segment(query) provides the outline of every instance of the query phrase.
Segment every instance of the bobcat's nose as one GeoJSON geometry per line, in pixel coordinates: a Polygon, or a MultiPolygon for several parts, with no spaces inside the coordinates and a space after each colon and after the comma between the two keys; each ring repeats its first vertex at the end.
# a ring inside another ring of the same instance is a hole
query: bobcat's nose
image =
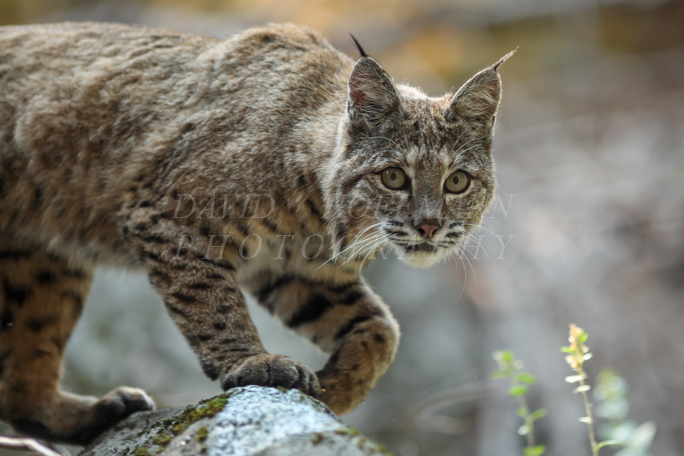
{"type": "Polygon", "coordinates": [[[419,221],[413,226],[417,230],[421,237],[426,238],[432,238],[436,231],[441,227],[437,220],[433,219],[424,219],[419,221]]]}

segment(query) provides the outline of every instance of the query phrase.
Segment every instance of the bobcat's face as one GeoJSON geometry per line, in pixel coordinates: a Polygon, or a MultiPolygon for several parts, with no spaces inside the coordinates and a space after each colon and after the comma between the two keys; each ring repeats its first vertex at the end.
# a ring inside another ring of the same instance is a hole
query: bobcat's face
{"type": "Polygon", "coordinates": [[[500,63],[475,75],[457,92],[438,98],[431,98],[410,87],[394,85],[389,77],[372,58],[364,56],[356,64],[350,76],[346,116],[340,133],[334,167],[328,176],[326,213],[330,223],[337,253],[347,251],[347,255],[364,258],[385,246],[392,245],[403,261],[414,266],[425,267],[458,251],[467,234],[478,226],[485,211],[493,199],[496,183],[491,152],[492,131],[500,94],[500,80],[496,70],[500,63]]]}
{"type": "MultiPolygon", "coordinates": [[[[450,126],[436,108],[432,114],[419,111],[422,103],[405,101],[405,105],[409,105],[422,115],[413,116],[402,122],[397,132],[385,132],[381,135],[351,139],[347,149],[350,158],[345,181],[339,183],[349,189],[341,193],[343,205],[351,227],[350,234],[359,237],[361,242],[371,243],[394,246],[401,259],[414,266],[428,266],[452,253],[456,253],[465,236],[478,225],[484,212],[492,199],[496,185],[488,138],[483,138],[477,134],[477,128],[463,123],[450,126]]],[[[429,100],[422,108],[439,106],[441,100],[429,100]]]]}

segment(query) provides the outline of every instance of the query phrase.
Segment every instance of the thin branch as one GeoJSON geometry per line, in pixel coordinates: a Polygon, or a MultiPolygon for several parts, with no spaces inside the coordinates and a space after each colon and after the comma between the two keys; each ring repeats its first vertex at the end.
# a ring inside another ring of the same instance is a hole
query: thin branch
{"type": "Polygon", "coordinates": [[[30,451],[39,456],[62,456],[62,455],[41,444],[36,440],[28,438],[24,438],[4,437],[0,436],[0,448],[15,450],[23,450],[30,451]]]}

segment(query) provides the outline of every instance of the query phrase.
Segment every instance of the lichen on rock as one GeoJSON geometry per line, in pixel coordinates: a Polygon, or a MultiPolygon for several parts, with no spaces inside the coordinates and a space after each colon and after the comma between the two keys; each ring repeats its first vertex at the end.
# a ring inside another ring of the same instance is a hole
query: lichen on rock
{"type": "Polygon", "coordinates": [[[224,456],[297,456],[314,455],[357,456],[389,454],[385,448],[371,441],[353,429],[348,427],[322,403],[309,397],[297,390],[250,386],[233,389],[226,393],[182,409],[171,409],[135,414],[114,427],[83,452],[80,456],[172,456],[189,455],[224,456]]]}

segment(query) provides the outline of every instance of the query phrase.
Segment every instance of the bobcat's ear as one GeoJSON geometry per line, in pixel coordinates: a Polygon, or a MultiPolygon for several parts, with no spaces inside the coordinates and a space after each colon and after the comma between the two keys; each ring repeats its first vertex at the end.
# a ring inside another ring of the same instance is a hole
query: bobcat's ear
{"type": "Polygon", "coordinates": [[[496,113],[501,97],[501,80],[498,71],[499,66],[516,52],[514,51],[505,56],[492,66],[477,73],[460,88],[451,100],[448,117],[457,118],[476,119],[482,121],[488,121],[492,119],[496,113]]]}
{"type": "Polygon", "coordinates": [[[365,129],[374,129],[386,115],[401,108],[401,100],[398,92],[391,79],[378,62],[362,52],[362,56],[354,66],[348,80],[347,112],[350,123],[354,126],[359,126],[365,129]]]}

